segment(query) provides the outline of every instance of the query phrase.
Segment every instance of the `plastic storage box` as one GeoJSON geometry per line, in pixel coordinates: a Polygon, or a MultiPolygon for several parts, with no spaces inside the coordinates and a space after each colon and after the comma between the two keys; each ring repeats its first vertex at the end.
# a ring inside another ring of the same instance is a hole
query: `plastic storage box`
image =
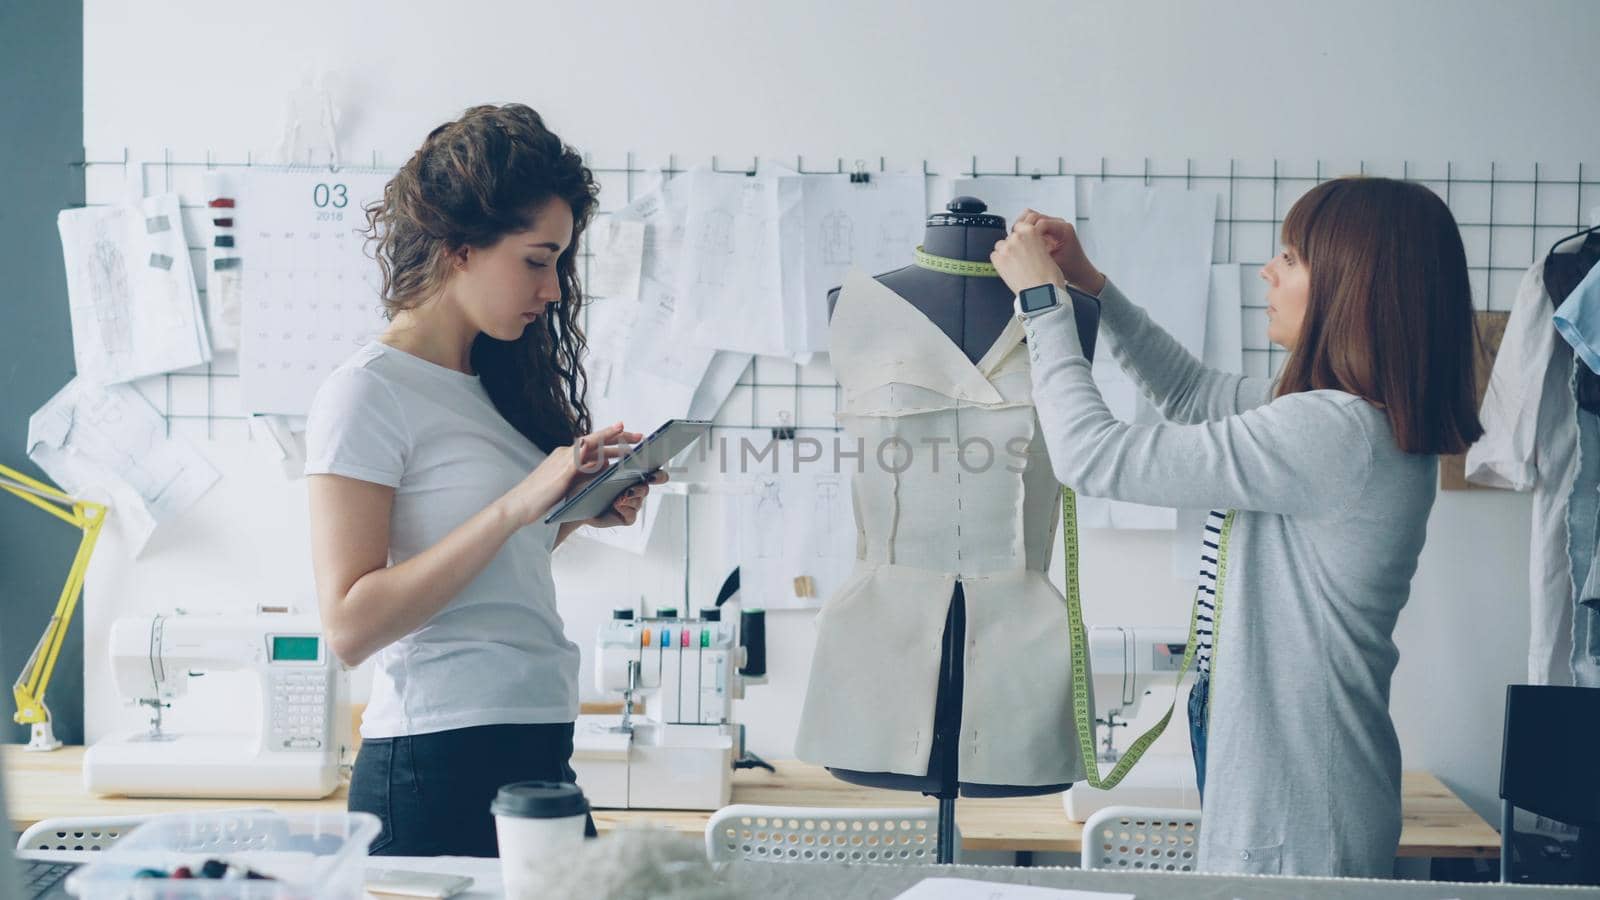
{"type": "Polygon", "coordinates": [[[106,851],[103,858],[74,872],[67,882],[68,889],[83,900],[294,900],[362,898],[368,848],[381,830],[379,819],[369,813],[283,814],[261,811],[212,812],[160,815],[134,830],[106,851]],[[197,871],[207,859],[220,859],[271,876],[274,880],[181,879],[136,877],[142,869],[169,871],[186,865],[197,871]]]}

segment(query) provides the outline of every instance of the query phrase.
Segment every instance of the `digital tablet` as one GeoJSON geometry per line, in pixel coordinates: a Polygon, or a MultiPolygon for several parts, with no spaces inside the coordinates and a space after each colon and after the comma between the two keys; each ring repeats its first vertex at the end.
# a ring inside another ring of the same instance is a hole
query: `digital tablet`
{"type": "Polygon", "coordinates": [[[648,481],[650,477],[710,429],[711,421],[674,419],[668,421],[634,447],[609,468],[589,481],[576,493],[560,504],[543,520],[547,525],[589,519],[609,512],[615,499],[630,487],[648,481]]]}

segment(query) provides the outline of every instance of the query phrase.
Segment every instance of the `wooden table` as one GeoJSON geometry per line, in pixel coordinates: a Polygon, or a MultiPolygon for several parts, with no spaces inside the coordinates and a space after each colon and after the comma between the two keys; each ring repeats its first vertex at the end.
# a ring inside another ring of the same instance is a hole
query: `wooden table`
{"type": "MultiPolygon", "coordinates": [[[[258,805],[284,811],[332,811],[345,809],[345,789],[316,801],[266,801],[108,798],[90,796],[81,784],[82,747],[66,747],[50,753],[28,753],[16,745],[4,745],[3,750],[7,800],[13,828],[20,831],[42,818],[131,815],[182,810],[230,808],[258,805]]],[[[1437,779],[1427,772],[1406,772],[1403,779],[1401,857],[1499,858],[1499,834],[1437,779]]],[[[958,800],[957,812],[964,850],[1080,852],[1082,825],[1068,820],[1059,794],[1026,798],[958,800]]],[[[836,780],[822,768],[794,761],[777,761],[777,775],[761,770],[741,770],[734,775],[733,803],[825,807],[933,806],[927,798],[891,791],[862,788],[836,780]]],[[[709,812],[596,810],[593,815],[599,831],[605,832],[623,825],[649,822],[692,833],[703,833],[709,812]]]]}

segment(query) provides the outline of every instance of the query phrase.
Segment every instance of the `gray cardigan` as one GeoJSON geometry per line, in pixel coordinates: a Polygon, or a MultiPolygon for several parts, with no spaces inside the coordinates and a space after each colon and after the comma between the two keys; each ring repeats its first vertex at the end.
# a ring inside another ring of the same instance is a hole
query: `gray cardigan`
{"type": "Polygon", "coordinates": [[[1436,490],[1437,458],[1401,452],[1383,412],[1356,396],[1328,389],[1270,399],[1271,382],[1207,369],[1109,283],[1102,293],[1102,330],[1117,361],[1159,408],[1169,424],[1134,425],[1116,421],[1102,400],[1081,349],[1073,316],[1056,311],[1026,320],[1036,407],[1057,478],[1084,495],[1165,506],[1236,509],[1213,662],[1199,867],[1206,871],[1383,877],[1392,874],[1401,825],[1401,753],[1387,707],[1397,653],[1391,633],[1408,596],[1436,490]]]}

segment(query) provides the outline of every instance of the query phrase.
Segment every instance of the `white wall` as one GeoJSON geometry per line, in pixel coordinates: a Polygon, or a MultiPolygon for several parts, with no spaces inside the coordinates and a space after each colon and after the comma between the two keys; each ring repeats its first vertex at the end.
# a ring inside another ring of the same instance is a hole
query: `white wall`
{"type": "MultiPolygon", "coordinates": [[[[523,3],[389,4],[286,0],[272,6],[169,0],[158,14],[144,4],[85,2],[85,139],[90,159],[132,158],[241,159],[276,143],[284,99],[311,71],[326,70],[342,101],[341,143],[348,159],[400,162],[429,128],[472,103],[520,100],[539,108],[563,137],[612,165],[630,150],[647,162],[775,154],[785,159],[981,160],[986,167],[1088,160],[1281,159],[1573,164],[1600,146],[1591,65],[1600,34],[1600,5],[1579,1],[1522,3],[1354,0],[1318,4],[1137,2],[881,3],[523,3]]],[[[1408,767],[1432,769],[1483,813],[1492,813],[1498,767],[1502,685],[1524,677],[1527,498],[1497,494],[1441,495],[1399,640],[1403,652],[1392,701],[1408,767]]],[[[102,544],[87,590],[87,731],[92,739],[126,719],[109,698],[102,656],[106,623],[121,610],[234,604],[310,596],[303,486],[284,482],[251,444],[229,439],[205,447],[227,476],[206,503],[136,566],[125,563],[115,533],[102,544]]],[[[1190,587],[1171,575],[1169,533],[1090,533],[1085,540],[1084,584],[1093,623],[1179,622],[1190,587]]],[[[559,579],[574,638],[587,643],[597,610],[641,593],[681,596],[679,509],[671,509],[646,559],[575,544],[562,552],[559,579]]],[[[812,641],[808,613],[774,613],[770,632],[772,681],[742,705],[756,751],[789,756],[812,641]]],[[[715,510],[696,505],[693,596],[708,598],[725,572],[715,510]]]]}

